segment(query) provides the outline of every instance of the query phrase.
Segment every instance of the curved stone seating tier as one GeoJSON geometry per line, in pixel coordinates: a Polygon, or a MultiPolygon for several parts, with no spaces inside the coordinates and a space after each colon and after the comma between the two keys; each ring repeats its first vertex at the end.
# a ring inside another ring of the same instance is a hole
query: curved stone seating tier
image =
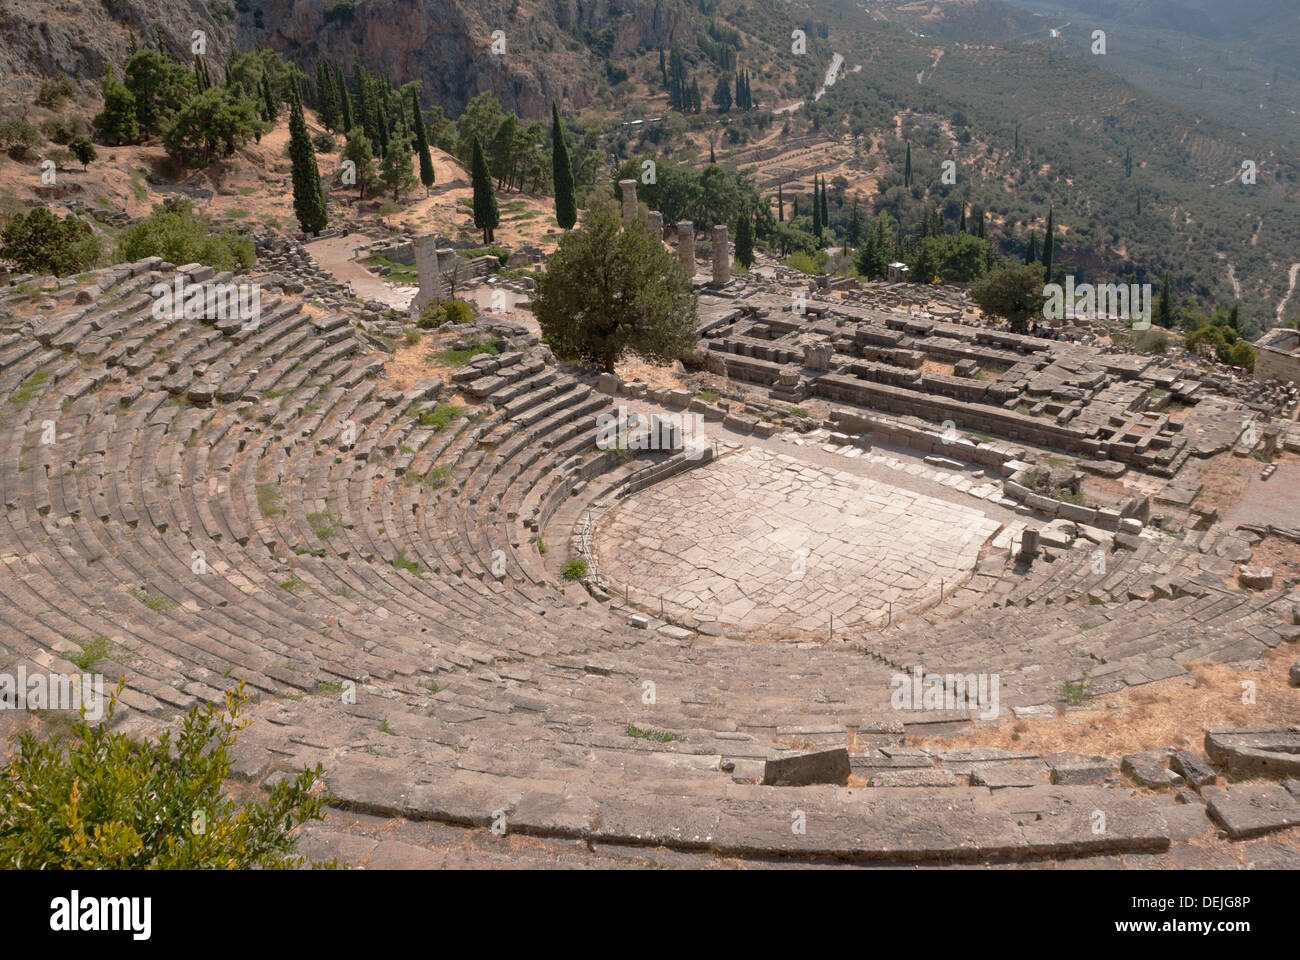
{"type": "MultiPolygon", "coordinates": [[[[1001,671],[1004,707],[1053,702],[1064,683],[1086,680],[1096,692],[1176,674],[1189,659],[1247,659],[1284,640],[1281,594],[1227,590],[1217,557],[1146,541],[1107,553],[1106,573],[1093,573],[1089,547],[1050,551],[1027,567],[994,551],[967,580],[919,616],[844,642],[758,643],[701,637],[653,618],[641,629],[626,622],[634,610],[615,601],[606,608],[560,575],[578,522],[636,482],[675,470],[671,456],[596,450],[596,420],[614,401],[533,354],[481,356],[451,377],[391,390],[379,376],[384,365],[341,313],[321,313],[290,297],[264,296],[257,330],[220,320],[154,320],[148,288],[175,273],[154,259],[95,274],[96,299],[0,331],[0,664],[69,672],[85,647],[105,647],[93,670],[126,681],[117,723],[142,734],[243,679],[256,697],[237,748],[236,775],[253,780],[320,761],[345,807],[479,824],[507,809],[514,829],[642,842],[649,836],[686,848],[703,840],[662,830],[662,818],[681,810],[740,854],[767,849],[768,821],[781,803],[780,831],[789,835],[788,800],[758,783],[766,760],[842,745],[871,785],[916,787],[906,801],[867,791],[836,795],[936,839],[922,847],[836,827],[817,842],[862,856],[919,860],[1008,849],[1063,857],[1101,850],[1086,825],[1062,827],[1074,846],[1035,836],[995,794],[955,784],[962,771],[936,758],[919,774],[880,751],[901,747],[910,730],[960,729],[969,716],[891,710],[891,680],[903,669],[1001,671]]],[[[1158,800],[1131,801],[1135,828],[1109,843],[1141,850],[1169,843],[1158,800]]],[[[1097,802],[1053,795],[1040,813],[1048,819],[1097,802]]]]}

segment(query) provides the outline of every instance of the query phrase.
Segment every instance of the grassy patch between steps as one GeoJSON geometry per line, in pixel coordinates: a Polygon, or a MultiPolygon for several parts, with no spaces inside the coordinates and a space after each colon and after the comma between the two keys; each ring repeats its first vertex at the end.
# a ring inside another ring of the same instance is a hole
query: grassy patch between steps
{"type": "Polygon", "coordinates": [[[639,728],[634,724],[628,723],[625,730],[626,736],[662,743],[681,741],[685,738],[673,733],[653,728],[639,728]]]}
{"type": "Polygon", "coordinates": [[[1087,688],[1086,681],[1075,683],[1067,682],[1063,683],[1059,697],[1067,706],[1080,706],[1091,700],[1093,695],[1087,688]]]}
{"type": "Polygon", "coordinates": [[[280,495],[279,485],[274,483],[259,483],[255,487],[259,510],[267,519],[284,512],[280,504],[280,495]]]}
{"type": "Polygon", "coordinates": [[[337,532],[338,527],[337,520],[330,511],[310,513],[306,515],[307,522],[314,535],[320,539],[327,539],[337,532]]]}
{"type": "Polygon", "coordinates": [[[500,351],[492,340],[484,340],[463,349],[448,349],[431,353],[426,356],[428,360],[450,366],[463,366],[472,358],[479,355],[498,355],[500,351]]]}
{"type": "Polygon", "coordinates": [[[104,658],[109,657],[116,653],[120,648],[106,635],[101,634],[94,637],[89,637],[73,635],[66,635],[68,639],[78,644],[83,649],[79,653],[63,655],[64,659],[76,666],[79,670],[89,671],[95,663],[104,658]]]}
{"type": "Polygon", "coordinates": [[[137,600],[155,612],[162,612],[176,606],[173,601],[162,595],[151,591],[146,588],[138,588],[131,593],[137,600]]]}
{"type": "Polygon", "coordinates": [[[433,426],[442,431],[455,419],[466,417],[469,412],[468,408],[450,404],[440,404],[431,408],[418,411],[415,415],[417,422],[424,426],[433,426]]]}
{"type": "Polygon", "coordinates": [[[26,403],[42,392],[40,389],[48,380],[51,374],[47,371],[37,371],[25,379],[13,392],[10,397],[10,403],[26,403]]]}
{"type": "Polygon", "coordinates": [[[588,567],[586,561],[575,559],[566,562],[563,568],[563,574],[566,579],[575,581],[580,580],[587,575],[588,567]]]}
{"type": "Polygon", "coordinates": [[[403,569],[417,576],[421,574],[420,568],[418,563],[406,557],[405,552],[405,548],[401,548],[391,562],[392,566],[397,569],[403,569]]]}

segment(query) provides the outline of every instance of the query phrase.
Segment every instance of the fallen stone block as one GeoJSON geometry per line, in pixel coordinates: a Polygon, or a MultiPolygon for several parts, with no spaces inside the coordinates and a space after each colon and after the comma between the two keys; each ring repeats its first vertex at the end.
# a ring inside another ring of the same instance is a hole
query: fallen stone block
{"type": "Polygon", "coordinates": [[[1053,784],[1072,785],[1099,783],[1114,774],[1114,763],[1107,758],[1066,752],[1043,757],[1050,771],[1050,779],[1053,784]]]}
{"type": "Polygon", "coordinates": [[[1300,777],[1300,727],[1271,728],[1261,727],[1242,727],[1238,728],[1216,728],[1206,732],[1204,744],[1206,753],[1214,765],[1224,769],[1231,777],[1243,778],[1259,776],[1274,777],[1300,777]]]}
{"type": "Polygon", "coordinates": [[[849,756],[846,747],[823,751],[767,760],[764,769],[763,784],[777,786],[797,786],[828,783],[845,784],[851,772],[849,756]]]}
{"type": "Polygon", "coordinates": [[[1272,589],[1274,584],[1274,572],[1271,567],[1261,566],[1241,566],[1238,572],[1237,578],[1240,585],[1248,589],[1263,590],[1272,589]]]}
{"type": "Polygon", "coordinates": [[[1184,785],[1183,778],[1166,769],[1157,758],[1148,753],[1124,756],[1120,765],[1124,773],[1136,782],[1151,789],[1162,789],[1184,785]]]}
{"type": "Polygon", "coordinates": [[[1189,751],[1179,750],[1174,753],[1170,759],[1170,766],[1176,772],[1182,775],[1191,786],[1199,790],[1203,786],[1216,783],[1217,776],[1210,766],[1198,756],[1189,751]]]}
{"type": "Polygon", "coordinates": [[[1042,763],[1012,762],[1006,763],[991,762],[974,764],[971,769],[970,777],[972,786],[983,786],[995,789],[1013,787],[1031,787],[1044,783],[1043,774],[1045,767],[1042,763]]]}
{"type": "Polygon", "coordinates": [[[1207,801],[1207,811],[1212,819],[1223,827],[1230,838],[1236,840],[1248,838],[1300,824],[1300,802],[1279,784],[1266,783],[1262,784],[1236,784],[1227,788],[1207,787],[1203,793],[1207,801]]]}

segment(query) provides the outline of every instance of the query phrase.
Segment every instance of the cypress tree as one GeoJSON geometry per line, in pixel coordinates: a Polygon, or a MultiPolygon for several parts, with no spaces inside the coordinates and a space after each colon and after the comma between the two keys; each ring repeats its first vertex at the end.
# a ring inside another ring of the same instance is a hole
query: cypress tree
{"type": "Polygon", "coordinates": [[[1167,270],[1163,276],[1161,287],[1156,304],[1155,321],[1159,326],[1172,329],[1174,317],[1173,299],[1171,285],[1170,275],[1167,270]]]}
{"type": "Polygon", "coordinates": [[[778,185],[778,219],[780,222],[784,222],[784,206],[782,185],[778,185]]]}
{"type": "Polygon", "coordinates": [[[855,195],[846,229],[846,247],[852,247],[857,245],[861,237],[862,223],[859,215],[857,199],[855,195]]]}
{"type": "Polygon", "coordinates": [[[570,230],[576,222],[577,214],[573,174],[563,128],[558,115],[558,108],[553,100],[552,109],[553,114],[552,137],[552,160],[556,221],[563,230],[570,230]]]}
{"type": "Polygon", "coordinates": [[[262,79],[262,89],[263,99],[267,122],[274,123],[278,118],[278,107],[269,78],[264,72],[262,79]]]}
{"type": "Polygon", "coordinates": [[[814,236],[820,245],[822,232],[821,229],[821,211],[819,195],[818,178],[815,173],[814,177],[812,207],[812,231],[814,236]]]}
{"type": "Polygon", "coordinates": [[[716,159],[712,140],[710,140],[710,157],[709,161],[711,165],[716,164],[716,159]]]}
{"type": "Polygon", "coordinates": [[[317,79],[317,95],[321,120],[328,130],[338,131],[340,127],[340,121],[338,93],[335,87],[333,74],[327,62],[323,59],[317,61],[316,67],[317,79]]]}
{"type": "Polygon", "coordinates": [[[905,164],[905,187],[910,187],[912,170],[911,156],[910,141],[907,145],[905,164]]]}
{"type": "Polygon", "coordinates": [[[1043,262],[1045,270],[1045,281],[1051,283],[1054,249],[1054,208],[1049,208],[1049,215],[1043,249],[1043,262]]]}
{"type": "Polygon", "coordinates": [[[739,216],[736,232],[735,251],[735,260],[747,269],[754,262],[753,246],[754,238],[752,218],[748,209],[742,209],[739,216]]]}
{"type": "Polygon", "coordinates": [[[336,88],[338,93],[340,116],[344,131],[350,132],[353,128],[353,114],[351,100],[347,84],[340,68],[335,65],[331,67],[334,73],[336,88]]]}
{"type": "Polygon", "coordinates": [[[1027,249],[1025,263],[1028,264],[1033,264],[1037,259],[1036,236],[1031,230],[1027,249]]]}
{"type": "Polygon", "coordinates": [[[981,207],[979,214],[976,237],[987,240],[987,231],[985,215],[985,211],[981,207]]]}
{"type": "Polygon", "coordinates": [[[829,217],[826,182],[822,177],[821,198],[821,223],[824,228],[829,228],[829,217]]]}
{"type": "Polygon", "coordinates": [[[959,234],[967,234],[967,228],[966,203],[963,200],[959,224],[959,234]]]}
{"type": "Polygon", "coordinates": [[[296,85],[291,100],[290,125],[290,154],[292,161],[292,177],[295,215],[303,231],[307,233],[316,234],[326,226],[328,218],[324,195],[314,150],[309,138],[296,85]]]}
{"type": "Polygon", "coordinates": [[[474,138],[471,170],[473,194],[473,212],[475,227],[483,231],[485,245],[493,241],[493,232],[499,221],[499,213],[490,175],[479,140],[474,138]]]}
{"type": "Polygon", "coordinates": [[[435,180],[435,176],[427,136],[427,132],[420,107],[419,98],[416,90],[412,88],[411,95],[413,114],[415,148],[419,159],[420,181],[426,188],[427,196],[435,180]]]}

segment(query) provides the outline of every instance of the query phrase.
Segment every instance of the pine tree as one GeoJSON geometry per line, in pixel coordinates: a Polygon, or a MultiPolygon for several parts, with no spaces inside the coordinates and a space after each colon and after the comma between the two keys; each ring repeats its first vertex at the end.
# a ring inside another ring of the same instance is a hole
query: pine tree
{"type": "Polygon", "coordinates": [[[493,233],[499,221],[499,213],[490,175],[479,140],[474,137],[471,170],[473,194],[473,214],[475,227],[483,231],[484,243],[492,243],[493,233]]]}
{"type": "Polygon", "coordinates": [[[752,217],[748,208],[743,208],[739,215],[736,232],[735,249],[735,259],[747,269],[754,261],[753,247],[754,235],[752,217]]]}
{"type": "Polygon", "coordinates": [[[303,231],[315,235],[325,227],[329,219],[315,153],[309,138],[296,85],[294,84],[289,123],[290,131],[289,149],[292,162],[292,178],[295,215],[303,231]]]}
{"type": "Polygon", "coordinates": [[[1046,282],[1051,283],[1052,274],[1054,247],[1054,208],[1049,208],[1049,215],[1046,228],[1046,233],[1044,241],[1042,261],[1044,266],[1044,274],[1046,282]]]}
{"type": "Polygon", "coordinates": [[[911,154],[910,141],[906,148],[905,170],[904,175],[905,181],[904,186],[910,188],[912,172],[911,154]]]}
{"type": "Polygon", "coordinates": [[[111,63],[106,69],[102,90],[105,109],[92,120],[97,139],[106,144],[113,145],[136,142],[141,137],[137,117],[137,100],[127,87],[115,78],[111,63]]]}
{"type": "Polygon", "coordinates": [[[411,93],[415,147],[418,156],[421,182],[425,187],[427,196],[435,180],[435,175],[427,135],[427,131],[420,106],[418,94],[413,86],[411,93]]]}
{"type": "Polygon", "coordinates": [[[416,178],[412,171],[411,156],[409,151],[410,135],[403,120],[394,130],[387,154],[383,159],[381,166],[381,179],[392,192],[392,198],[395,203],[400,201],[402,194],[415,186],[416,178]]]}
{"type": "Polygon", "coordinates": [[[566,231],[572,228],[576,223],[577,215],[573,173],[563,128],[558,113],[558,108],[553,100],[552,109],[552,170],[555,195],[555,205],[556,219],[559,226],[566,231]]]}
{"type": "Polygon", "coordinates": [[[359,126],[348,132],[342,159],[354,163],[356,180],[355,184],[358,189],[358,199],[364,199],[365,191],[378,180],[378,174],[373,162],[373,147],[359,126]]]}

